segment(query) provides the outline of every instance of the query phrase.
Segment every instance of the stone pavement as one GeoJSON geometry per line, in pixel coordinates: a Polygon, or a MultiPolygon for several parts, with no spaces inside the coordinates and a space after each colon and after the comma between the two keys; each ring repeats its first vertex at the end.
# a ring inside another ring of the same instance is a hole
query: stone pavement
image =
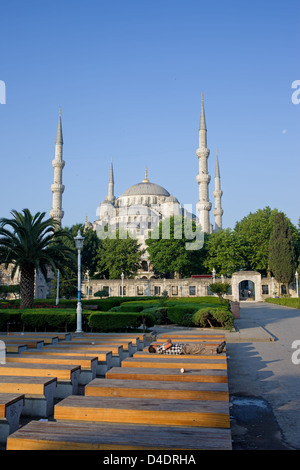
{"type": "MultiPolygon", "coordinates": [[[[295,351],[292,347],[293,342],[300,339],[300,310],[261,302],[240,302],[240,319],[235,320],[235,331],[226,333],[228,361],[228,372],[231,407],[231,424],[233,440],[233,449],[261,449],[265,450],[300,449],[300,365],[292,363],[292,356],[295,351]]],[[[178,333],[182,330],[193,333],[201,329],[165,327],[155,329],[158,334],[162,332],[169,332],[172,339],[172,331],[178,333]]]]}
{"type": "Polygon", "coordinates": [[[300,339],[300,310],[266,303],[246,303],[241,303],[240,319],[235,321],[237,333],[229,333],[227,339],[229,388],[232,405],[232,432],[234,440],[233,448],[242,449],[300,449],[300,382],[299,365],[293,363],[292,356],[295,351],[292,347],[294,341],[300,339]]]}

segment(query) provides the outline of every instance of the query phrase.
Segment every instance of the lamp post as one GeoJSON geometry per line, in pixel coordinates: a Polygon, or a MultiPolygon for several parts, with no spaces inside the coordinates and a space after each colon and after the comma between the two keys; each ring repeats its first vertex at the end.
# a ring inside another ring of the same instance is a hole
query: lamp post
{"type": "Polygon", "coordinates": [[[59,303],[59,279],[60,273],[58,269],[57,274],[57,285],[56,300],[56,307],[59,303]]]}
{"type": "Polygon", "coordinates": [[[75,243],[75,245],[78,251],[78,292],[77,313],[77,326],[76,333],[82,333],[82,315],[81,294],[81,251],[83,247],[84,239],[81,234],[79,229],[76,237],[74,237],[75,243]]]}
{"type": "Polygon", "coordinates": [[[124,290],[124,274],[122,271],[121,278],[122,284],[121,288],[122,290],[121,295],[123,298],[124,290]]]}
{"type": "Polygon", "coordinates": [[[296,271],[295,275],[296,283],[296,292],[297,298],[299,297],[299,293],[298,280],[299,275],[297,271],[296,271]]]}

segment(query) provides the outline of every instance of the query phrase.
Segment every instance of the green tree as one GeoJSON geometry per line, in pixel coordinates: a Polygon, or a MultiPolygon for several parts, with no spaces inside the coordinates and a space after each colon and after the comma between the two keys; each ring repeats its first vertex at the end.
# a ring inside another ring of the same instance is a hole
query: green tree
{"type": "Polygon", "coordinates": [[[231,284],[229,283],[216,282],[209,285],[211,292],[216,293],[218,296],[220,300],[221,305],[223,302],[224,295],[225,295],[228,293],[231,286],[231,284]]]}
{"type": "Polygon", "coordinates": [[[0,218],[0,262],[7,268],[9,264],[13,264],[12,277],[13,279],[18,269],[20,270],[20,284],[21,308],[32,308],[34,300],[34,290],[35,272],[39,269],[47,280],[47,269],[50,265],[55,273],[59,269],[63,274],[67,266],[72,266],[75,260],[74,259],[72,250],[62,243],[62,239],[69,237],[68,233],[60,228],[59,224],[53,219],[44,219],[45,213],[38,212],[33,216],[28,209],[24,209],[21,213],[15,210],[11,211],[12,219],[4,218],[0,218]]]}
{"type": "Polygon", "coordinates": [[[266,275],[269,271],[269,251],[268,251],[270,236],[274,223],[274,216],[278,213],[277,209],[271,210],[268,206],[263,209],[259,209],[254,213],[250,213],[235,225],[234,232],[240,240],[240,249],[239,253],[243,260],[243,269],[258,271],[261,273],[266,275]]]}
{"type": "Polygon", "coordinates": [[[229,275],[244,268],[244,257],[242,247],[243,244],[241,239],[237,234],[237,233],[228,228],[229,229],[224,229],[210,235],[206,243],[206,249],[207,255],[203,265],[211,272],[214,268],[218,276],[223,275],[229,275]]]}
{"type": "Polygon", "coordinates": [[[153,231],[150,238],[146,240],[147,252],[156,272],[166,277],[170,277],[176,272],[182,277],[187,277],[193,274],[199,274],[201,271],[201,264],[202,260],[200,252],[203,246],[203,236],[196,227],[195,223],[180,216],[174,216],[164,220],[153,231]]]}
{"type": "Polygon", "coordinates": [[[125,277],[130,277],[135,274],[140,266],[140,258],[142,253],[138,241],[130,236],[127,232],[125,235],[118,230],[115,232],[115,238],[109,237],[103,239],[97,253],[98,262],[97,263],[97,268],[98,274],[94,277],[106,277],[110,279],[119,279],[123,271],[125,277]]]}
{"type": "Polygon", "coordinates": [[[288,284],[293,280],[296,268],[296,256],[291,226],[290,222],[281,211],[274,216],[274,224],[269,243],[269,266],[276,280],[281,283],[286,285],[287,292],[288,294],[288,284]]]}

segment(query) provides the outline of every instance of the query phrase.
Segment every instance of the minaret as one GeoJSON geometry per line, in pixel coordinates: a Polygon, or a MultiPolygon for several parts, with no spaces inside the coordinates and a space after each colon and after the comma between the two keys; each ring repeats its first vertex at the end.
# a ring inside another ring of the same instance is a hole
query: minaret
{"type": "Polygon", "coordinates": [[[211,204],[209,201],[209,188],[210,176],[208,173],[207,159],[208,159],[210,151],[207,147],[207,133],[205,116],[203,98],[202,94],[201,114],[200,118],[199,133],[199,147],[196,152],[197,156],[199,160],[199,173],[197,176],[197,180],[199,187],[199,201],[197,204],[197,210],[199,214],[199,221],[201,225],[202,229],[204,233],[210,233],[211,231],[209,213],[211,209],[211,204]]]}
{"type": "Polygon", "coordinates": [[[50,216],[56,220],[61,224],[61,221],[64,215],[64,211],[62,209],[62,195],[64,191],[65,187],[62,183],[62,171],[65,165],[65,161],[62,159],[63,151],[63,138],[62,134],[61,113],[60,109],[59,115],[59,119],[57,132],[55,146],[55,159],[51,162],[54,169],[54,182],[51,186],[51,190],[53,194],[53,198],[52,209],[50,212],[50,216]]]}
{"type": "Polygon", "coordinates": [[[215,189],[213,192],[214,197],[215,201],[215,208],[213,212],[215,217],[215,232],[219,231],[222,227],[222,219],[223,211],[221,207],[221,199],[223,192],[221,189],[220,172],[219,167],[218,156],[218,152],[217,150],[216,156],[216,160],[215,179],[215,189]]]}
{"type": "Polygon", "coordinates": [[[106,198],[107,201],[113,202],[115,201],[114,190],[114,181],[113,166],[112,157],[111,159],[111,163],[109,179],[108,192],[108,194],[106,198]]]}

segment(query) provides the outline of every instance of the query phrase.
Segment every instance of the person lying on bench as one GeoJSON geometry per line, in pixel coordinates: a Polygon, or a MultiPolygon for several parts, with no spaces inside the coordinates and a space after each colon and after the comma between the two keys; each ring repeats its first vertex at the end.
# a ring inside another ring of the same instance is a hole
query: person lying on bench
{"type": "Polygon", "coordinates": [[[194,355],[214,355],[222,353],[226,346],[226,342],[224,341],[218,345],[215,345],[204,343],[179,344],[177,343],[173,344],[170,338],[166,343],[162,344],[156,344],[150,345],[148,349],[149,353],[164,354],[170,354],[179,355],[183,354],[194,355]]]}

